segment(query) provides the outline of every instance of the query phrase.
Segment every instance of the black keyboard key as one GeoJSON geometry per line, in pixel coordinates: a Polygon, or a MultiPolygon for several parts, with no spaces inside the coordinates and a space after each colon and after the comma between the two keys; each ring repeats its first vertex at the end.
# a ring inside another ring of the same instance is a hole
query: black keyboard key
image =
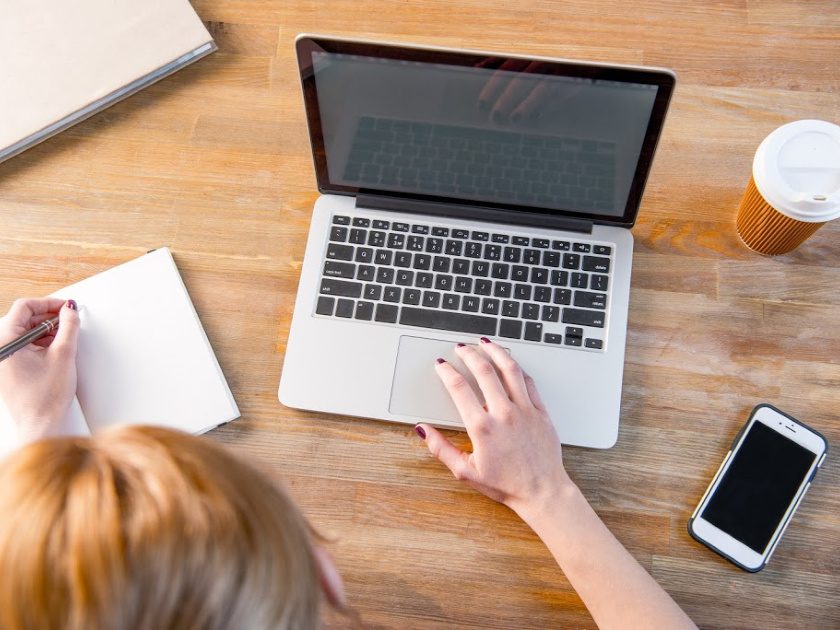
{"type": "Polygon", "coordinates": [[[409,270],[402,269],[397,271],[395,281],[397,285],[402,286],[412,286],[414,281],[414,272],[409,270]]]}
{"type": "Polygon", "coordinates": [[[535,267],[531,269],[530,281],[534,284],[547,284],[549,276],[549,272],[547,269],[539,267],[535,267]]]}
{"type": "Polygon", "coordinates": [[[495,336],[497,325],[497,318],[436,310],[429,310],[410,307],[403,307],[400,317],[400,324],[456,332],[495,336]]]}
{"type": "Polygon", "coordinates": [[[571,286],[578,289],[584,289],[588,288],[588,274],[583,273],[579,272],[571,273],[571,286]]]}
{"type": "Polygon", "coordinates": [[[543,286],[534,287],[533,297],[534,301],[539,302],[546,303],[551,301],[552,291],[550,287],[543,286]]]}
{"type": "Polygon", "coordinates": [[[562,335],[549,333],[546,333],[544,339],[545,343],[554,344],[562,344],[562,335]]]}
{"type": "Polygon", "coordinates": [[[489,296],[492,290],[492,281],[485,279],[480,278],[475,280],[474,285],[474,293],[478,295],[489,296]]]}
{"type": "Polygon", "coordinates": [[[346,242],[348,234],[348,229],[345,227],[338,226],[334,226],[331,228],[329,240],[336,242],[346,242]]]}
{"type": "Polygon", "coordinates": [[[321,281],[320,293],[330,295],[342,297],[350,297],[357,298],[361,296],[362,290],[362,283],[350,282],[328,278],[323,278],[321,281]]]}
{"type": "Polygon", "coordinates": [[[376,311],[374,319],[378,322],[397,323],[398,307],[390,304],[379,303],[376,307],[376,311]]]}
{"type": "Polygon", "coordinates": [[[368,265],[359,265],[356,278],[357,280],[368,281],[372,281],[375,276],[375,267],[368,265]]]}
{"type": "Polygon", "coordinates": [[[605,255],[609,256],[611,253],[611,247],[602,245],[595,245],[593,248],[593,253],[600,255],[605,255]]]}
{"type": "Polygon", "coordinates": [[[582,270],[603,273],[608,273],[610,268],[610,259],[605,257],[589,256],[584,256],[582,270]]]}
{"type": "Polygon", "coordinates": [[[436,272],[441,273],[449,273],[451,263],[451,259],[444,256],[434,256],[433,270],[436,272]]]}
{"type": "Polygon", "coordinates": [[[356,244],[364,244],[367,239],[367,232],[366,230],[354,228],[350,230],[349,242],[356,244]]]}
{"type": "Polygon", "coordinates": [[[539,319],[539,305],[530,303],[526,303],[522,305],[522,318],[524,319],[535,320],[539,319]]]}
{"type": "Polygon", "coordinates": [[[520,303],[512,300],[504,300],[502,304],[502,316],[507,317],[518,318],[520,310],[520,303]]]}
{"type": "Polygon", "coordinates": [[[398,232],[408,232],[409,230],[409,225],[405,223],[398,222],[394,222],[392,225],[391,229],[398,232]]]}
{"type": "Polygon", "coordinates": [[[491,269],[491,276],[495,279],[499,279],[503,280],[507,279],[510,269],[509,265],[505,263],[493,263],[491,269]]]}
{"type": "Polygon", "coordinates": [[[532,288],[530,285],[522,284],[516,284],[514,290],[514,298],[521,300],[530,300],[532,293],[532,288]]]}
{"type": "Polygon", "coordinates": [[[405,242],[405,235],[401,233],[395,233],[393,232],[389,234],[387,244],[388,248],[393,249],[403,249],[405,242]]]}
{"type": "Polygon", "coordinates": [[[399,267],[406,268],[411,266],[412,256],[409,252],[396,252],[394,259],[394,266],[399,267]]]}
{"type": "Polygon", "coordinates": [[[461,229],[452,229],[452,238],[465,239],[469,238],[469,231],[461,229]]]}
{"type": "Polygon", "coordinates": [[[374,304],[371,302],[359,301],[356,305],[355,318],[359,320],[369,321],[373,318],[374,304]]]}
{"type": "Polygon", "coordinates": [[[540,263],[541,255],[538,250],[530,249],[524,250],[523,262],[530,265],[537,265],[540,263]]]}
{"type": "Polygon", "coordinates": [[[418,254],[420,253],[414,255],[413,264],[413,268],[418,270],[422,270],[424,271],[430,269],[431,265],[431,256],[427,254],[418,254]]]}
{"type": "Polygon", "coordinates": [[[484,298],[482,301],[482,312],[486,314],[495,315],[499,315],[500,300],[493,298],[484,298]]]}
{"type": "Polygon", "coordinates": [[[423,251],[424,243],[424,238],[421,236],[409,236],[407,240],[407,249],[413,251],[423,251]]]}
{"type": "Polygon", "coordinates": [[[460,296],[450,293],[446,293],[443,297],[442,303],[442,307],[447,310],[458,310],[460,305],[460,296]]]}
{"type": "Polygon", "coordinates": [[[578,337],[566,336],[565,341],[565,345],[574,346],[578,346],[578,347],[582,345],[582,338],[578,337]]]}
{"type": "Polygon", "coordinates": [[[436,254],[443,252],[443,239],[431,237],[426,239],[426,246],[425,251],[429,253],[436,254]]]}
{"type": "Polygon", "coordinates": [[[569,275],[567,271],[563,271],[553,270],[551,273],[551,277],[550,281],[551,285],[556,286],[568,286],[568,281],[569,275]]]}
{"type": "Polygon", "coordinates": [[[429,227],[424,225],[413,225],[411,231],[416,234],[421,234],[425,235],[429,233],[429,227]]]}
{"type": "Polygon", "coordinates": [[[542,323],[536,322],[526,322],[525,326],[525,330],[524,339],[530,341],[542,341],[543,333],[543,327],[542,323]]]}
{"type": "Polygon", "coordinates": [[[511,297],[512,291],[512,284],[508,282],[496,282],[494,286],[494,297],[507,298],[511,297]]]}
{"type": "Polygon", "coordinates": [[[435,288],[442,291],[448,291],[452,290],[453,284],[453,278],[451,275],[441,274],[437,274],[435,281],[435,288]]]}
{"type": "Polygon", "coordinates": [[[585,243],[573,243],[573,251],[585,253],[589,253],[591,248],[589,244],[585,243]]]}
{"type": "Polygon", "coordinates": [[[421,298],[421,294],[420,290],[416,289],[405,289],[403,292],[403,304],[416,305],[420,304],[421,298]]]}
{"type": "Polygon", "coordinates": [[[450,240],[446,241],[445,253],[451,256],[461,256],[463,249],[463,241],[455,240],[450,240]]]}
{"type": "Polygon", "coordinates": [[[492,242],[504,244],[508,243],[510,239],[508,235],[500,234],[493,234],[491,238],[492,242]]]}
{"type": "Polygon", "coordinates": [[[603,345],[603,341],[601,339],[587,338],[585,341],[585,347],[595,349],[602,349],[603,345]]]}
{"type": "Polygon", "coordinates": [[[528,268],[524,266],[517,265],[513,265],[511,269],[511,275],[510,280],[517,282],[528,282],[528,268]]]}
{"type": "Polygon", "coordinates": [[[471,275],[478,277],[487,277],[489,274],[490,268],[489,270],[490,264],[484,261],[477,260],[473,261],[471,275]]]}
{"type": "Polygon", "coordinates": [[[576,337],[581,338],[583,334],[583,328],[567,326],[565,332],[566,337],[576,337]]]}
{"type": "Polygon", "coordinates": [[[433,284],[434,279],[433,274],[426,272],[418,272],[416,276],[415,286],[419,288],[431,288],[433,284]]]}
{"type": "Polygon", "coordinates": [[[370,248],[360,247],[356,249],[355,261],[362,263],[373,263],[374,250],[370,248]]]}
{"type": "Polygon", "coordinates": [[[580,307],[598,309],[606,309],[606,294],[600,293],[595,293],[583,291],[576,291],[574,297],[574,305],[580,307]]]}
{"type": "Polygon", "coordinates": [[[596,291],[606,291],[608,287],[608,276],[604,275],[593,274],[591,277],[590,288],[596,291]]]}
{"type": "Polygon", "coordinates": [[[473,231],[471,235],[472,240],[479,241],[489,241],[489,233],[477,231],[473,231]]]}
{"type": "Polygon", "coordinates": [[[605,320],[605,313],[598,311],[564,308],[563,311],[563,323],[568,323],[596,327],[603,328],[605,320]]]}
{"type": "Polygon", "coordinates": [[[354,310],[354,301],[349,299],[339,299],[337,303],[335,314],[337,317],[348,318],[352,318],[354,310]]]}
{"type": "Polygon", "coordinates": [[[530,246],[530,239],[527,237],[514,236],[512,239],[512,243],[515,245],[524,246],[530,246]]]}
{"type": "Polygon", "coordinates": [[[516,339],[520,339],[522,334],[522,322],[514,320],[502,319],[500,324],[499,335],[500,337],[516,339]]]}
{"type": "Polygon", "coordinates": [[[332,243],[328,245],[326,258],[332,260],[337,260],[348,261],[352,259],[353,255],[353,247],[346,245],[340,245],[332,243]]]}
{"type": "Polygon", "coordinates": [[[471,278],[463,276],[459,276],[455,278],[454,290],[461,293],[470,293],[472,289],[473,280],[471,278]]]}
{"type": "Polygon", "coordinates": [[[422,300],[423,306],[431,308],[436,308],[440,305],[441,293],[434,291],[424,291],[422,300]]]}
{"type": "Polygon", "coordinates": [[[333,224],[342,225],[350,225],[350,217],[338,215],[334,215],[332,221],[333,224]]]}
{"type": "Polygon", "coordinates": [[[365,299],[376,301],[381,298],[382,290],[382,286],[375,284],[366,284],[364,288],[364,292],[363,294],[365,299]]]}
{"type": "Polygon", "coordinates": [[[379,230],[388,230],[391,224],[387,221],[381,220],[373,220],[372,225],[373,228],[379,230]]]}
{"type": "Polygon", "coordinates": [[[468,275],[469,273],[470,264],[469,260],[463,259],[454,259],[453,265],[452,272],[457,275],[468,275]]]}
{"type": "Polygon", "coordinates": [[[531,238],[531,246],[538,248],[549,248],[549,240],[540,238],[531,238]]]}
{"type": "Polygon", "coordinates": [[[562,266],[565,269],[572,269],[572,270],[580,268],[580,258],[582,257],[578,254],[567,253],[563,255],[562,266]]]}
{"type": "Polygon", "coordinates": [[[500,260],[502,248],[498,245],[491,244],[484,245],[483,259],[491,261],[496,261],[500,260]]]}
{"type": "Polygon", "coordinates": [[[333,311],[335,303],[335,298],[326,296],[319,296],[316,307],[316,314],[329,316],[333,314],[333,311]]]}
{"type": "Polygon", "coordinates": [[[401,297],[401,289],[397,287],[392,286],[384,287],[384,291],[383,300],[386,302],[399,302],[401,297]]]}
{"type": "Polygon", "coordinates": [[[559,313],[560,309],[556,306],[543,305],[541,317],[542,321],[555,322],[559,321],[559,313]]]}
{"type": "Polygon", "coordinates": [[[353,227],[359,227],[366,228],[370,227],[370,219],[357,217],[353,219],[353,227]]]}
{"type": "Polygon", "coordinates": [[[555,268],[559,267],[560,263],[560,254],[556,252],[548,251],[543,252],[542,265],[546,267],[551,267],[555,268]]]}
{"type": "Polygon", "coordinates": [[[449,229],[441,227],[432,227],[432,235],[440,237],[447,237],[449,234],[449,229]]]}
{"type": "Polygon", "coordinates": [[[386,249],[378,249],[375,254],[375,264],[380,265],[390,265],[393,259],[393,252],[386,249]]]}
{"type": "Polygon", "coordinates": [[[463,297],[462,310],[470,312],[476,312],[479,310],[480,302],[480,298],[473,296],[468,295],[463,297]]]}
{"type": "Polygon", "coordinates": [[[372,247],[384,247],[386,243],[386,233],[381,231],[370,231],[368,238],[368,245],[372,247]]]}
{"type": "Polygon", "coordinates": [[[558,289],[560,288],[554,290],[554,296],[553,300],[554,304],[565,305],[569,305],[571,302],[571,294],[572,292],[568,289],[558,289]]]}
{"type": "Polygon", "coordinates": [[[329,260],[325,261],[323,275],[331,277],[353,279],[356,271],[356,266],[351,263],[339,262],[329,260]]]}
{"type": "Polygon", "coordinates": [[[552,249],[560,251],[566,251],[570,250],[570,242],[568,241],[556,240],[552,242],[552,249]]]}
{"type": "Polygon", "coordinates": [[[394,279],[395,271],[393,268],[377,267],[376,282],[386,284],[392,284],[394,279]]]}
{"type": "Polygon", "coordinates": [[[471,241],[466,243],[465,251],[464,255],[469,258],[481,258],[482,247],[481,243],[471,241]]]}
{"type": "Polygon", "coordinates": [[[504,261],[511,263],[519,263],[521,259],[521,251],[519,248],[511,247],[504,247],[503,257],[504,261]]]}

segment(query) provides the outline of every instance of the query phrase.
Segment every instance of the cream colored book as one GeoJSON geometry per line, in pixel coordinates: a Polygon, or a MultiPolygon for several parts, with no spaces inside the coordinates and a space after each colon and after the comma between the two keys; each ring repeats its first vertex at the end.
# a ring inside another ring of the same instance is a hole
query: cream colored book
{"type": "Polygon", "coordinates": [[[216,44],[187,0],[0,0],[0,162],[59,132],[216,50],[216,44]]]}
{"type": "MultiPolygon", "coordinates": [[[[77,397],[64,421],[63,433],[86,434],[114,424],[147,424],[170,427],[197,434],[239,417],[240,413],[168,248],[161,248],[60,290],[54,296],[77,300],[81,321],[77,361],[78,377],[77,397]]],[[[4,403],[0,399],[0,458],[18,446],[17,432],[4,403]]]]}

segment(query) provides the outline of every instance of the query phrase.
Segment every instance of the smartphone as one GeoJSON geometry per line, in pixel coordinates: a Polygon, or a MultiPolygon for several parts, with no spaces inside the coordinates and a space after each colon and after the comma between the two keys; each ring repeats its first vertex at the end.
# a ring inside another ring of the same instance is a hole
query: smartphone
{"type": "Polygon", "coordinates": [[[746,571],[757,572],[764,568],[769,561],[785,530],[827,454],[827,442],[821,434],[769,404],[760,404],[754,408],[747,423],[740,431],[689,521],[688,530],[693,537],[746,571]]]}

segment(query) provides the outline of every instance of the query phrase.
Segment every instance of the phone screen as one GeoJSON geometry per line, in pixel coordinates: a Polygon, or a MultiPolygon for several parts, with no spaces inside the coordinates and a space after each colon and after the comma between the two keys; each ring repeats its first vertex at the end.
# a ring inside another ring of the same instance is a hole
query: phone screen
{"type": "Polygon", "coordinates": [[[759,554],[763,553],[815,459],[816,454],[761,423],[754,422],[701,516],[707,521],[759,554]]]}

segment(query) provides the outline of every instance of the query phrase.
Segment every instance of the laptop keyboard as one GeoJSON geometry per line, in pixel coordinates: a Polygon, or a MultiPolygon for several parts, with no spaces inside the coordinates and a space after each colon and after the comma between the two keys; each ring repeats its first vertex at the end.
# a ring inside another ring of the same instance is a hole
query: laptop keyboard
{"type": "Polygon", "coordinates": [[[504,232],[470,231],[421,222],[395,222],[360,216],[333,215],[323,266],[315,315],[487,336],[603,352],[611,282],[613,245],[579,238],[549,239],[504,232]]]}

